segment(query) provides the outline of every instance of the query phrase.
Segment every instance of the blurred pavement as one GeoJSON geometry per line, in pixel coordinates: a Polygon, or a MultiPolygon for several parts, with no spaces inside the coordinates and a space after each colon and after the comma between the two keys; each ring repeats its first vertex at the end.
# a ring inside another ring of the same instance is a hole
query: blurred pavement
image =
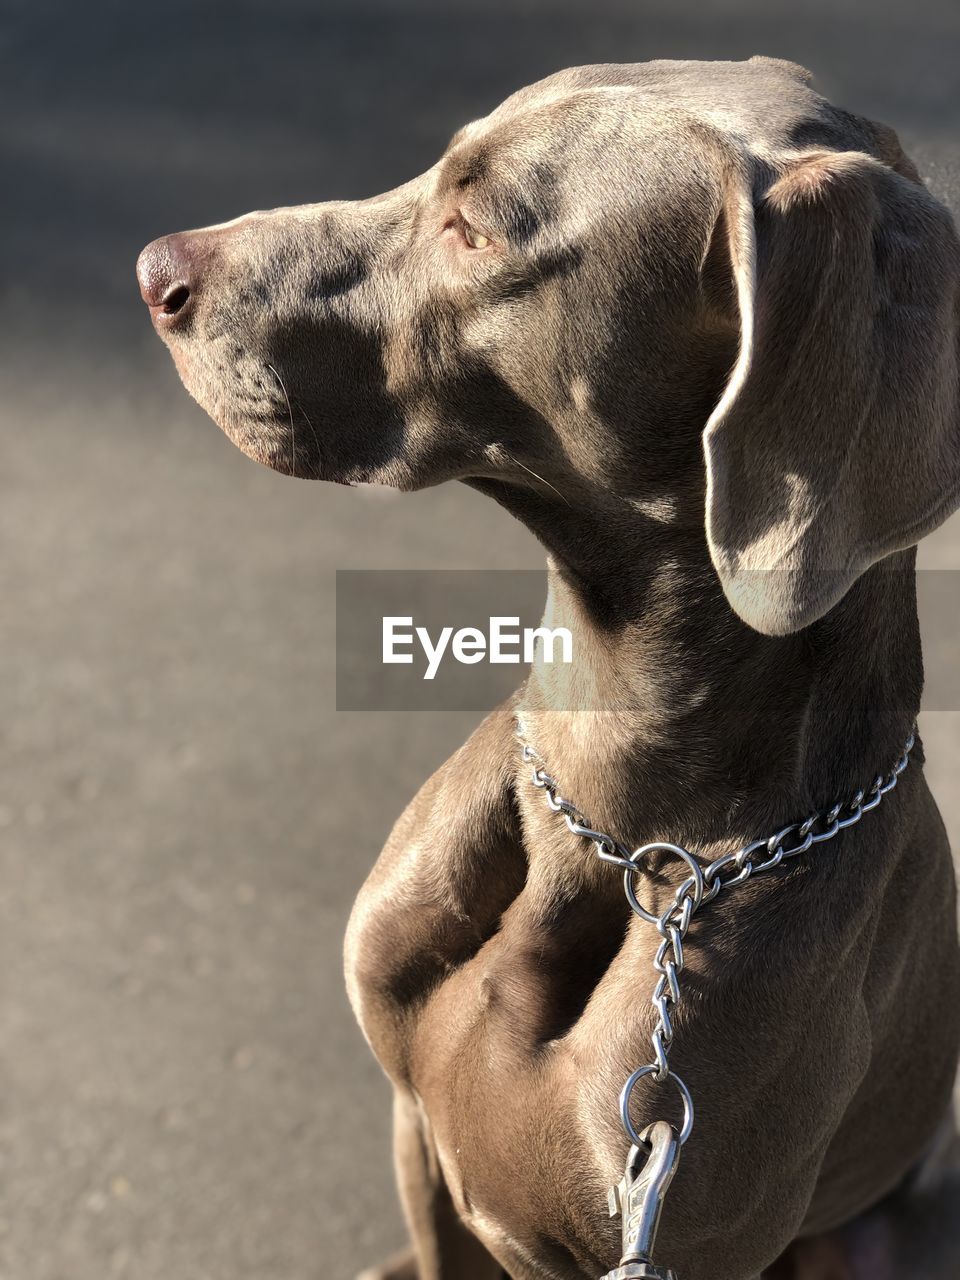
{"type": "MultiPolygon", "coordinates": [[[[0,18],[3,292],[0,619],[0,1046],[0,1280],[344,1280],[402,1240],[389,1163],[388,1091],[354,1024],[342,990],[340,945],[351,902],[392,821],[417,786],[471,729],[475,714],[338,714],[333,709],[333,577],[335,568],[538,567],[542,557],[530,537],[492,504],[453,486],[397,500],[284,479],[242,458],[185,395],[139,301],[132,273],[137,250],[152,237],[262,207],[383,191],[433,162],[451,133],[517,87],[567,64],[665,56],[740,57],[763,51],[808,63],[835,100],[895,124],[937,191],[960,209],[960,12],[954,2],[852,4],[849,0],[805,4],[539,0],[169,3],[7,3],[0,18]]],[[[955,786],[958,716],[927,717],[929,768],[960,846],[960,799],[955,786]]],[[[925,550],[926,563],[960,567],[960,525],[953,521],[925,550]]]]}

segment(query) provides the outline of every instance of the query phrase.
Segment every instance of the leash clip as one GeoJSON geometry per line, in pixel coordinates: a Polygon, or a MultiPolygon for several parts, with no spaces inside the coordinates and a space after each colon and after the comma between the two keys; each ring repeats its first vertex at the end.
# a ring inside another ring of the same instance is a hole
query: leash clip
{"type": "Polygon", "coordinates": [[[640,1136],[650,1152],[637,1145],[631,1146],[623,1179],[608,1192],[610,1217],[620,1215],[622,1219],[622,1256],[618,1267],[604,1276],[601,1280],[677,1280],[674,1271],[656,1265],[651,1261],[665,1198],[679,1163],[681,1142],[669,1122],[659,1121],[649,1126],[640,1136]],[[642,1168],[637,1168],[645,1155],[642,1168]]]}

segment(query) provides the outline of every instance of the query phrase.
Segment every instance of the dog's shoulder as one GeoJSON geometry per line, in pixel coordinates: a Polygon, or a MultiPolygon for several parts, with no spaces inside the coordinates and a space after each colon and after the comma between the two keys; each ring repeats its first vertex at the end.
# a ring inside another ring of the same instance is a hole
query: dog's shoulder
{"type": "Polygon", "coordinates": [[[525,857],[518,836],[515,784],[517,756],[513,704],[508,701],[491,713],[456,753],[427,781],[397,821],[378,860],[357,897],[348,926],[345,949],[348,992],[362,1026],[388,1070],[405,1042],[404,1027],[447,975],[473,957],[496,928],[505,909],[522,890],[526,876],[525,857]]]}

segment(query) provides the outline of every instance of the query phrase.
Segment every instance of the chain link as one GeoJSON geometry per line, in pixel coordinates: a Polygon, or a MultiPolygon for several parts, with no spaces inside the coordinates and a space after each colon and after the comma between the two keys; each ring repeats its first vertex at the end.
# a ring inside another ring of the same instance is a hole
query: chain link
{"type": "Polygon", "coordinates": [[[651,1077],[659,1083],[672,1082],[681,1094],[685,1114],[678,1136],[681,1146],[689,1139],[694,1123],[694,1105],[687,1085],[669,1068],[669,1055],[674,1038],[673,1017],[682,995],[680,977],[684,968],[684,942],[694,914],[721,894],[833,838],[856,823],[880,804],[884,796],[894,789],[908,764],[916,733],[910,735],[897,762],[887,776],[877,775],[869,789],[859,791],[848,801],[814,813],[801,822],[791,823],[772,835],[752,841],[736,851],[722,855],[702,869],[695,856],[681,846],[659,842],[644,845],[630,852],[612,836],[597,830],[579,809],[560,794],[557,781],[546,772],[542,758],[525,738],[522,722],[517,729],[524,763],[530,764],[533,784],[543,791],[546,803],[555,812],[562,814],[571,833],[593,843],[598,859],[623,871],[625,895],[634,914],[656,927],[661,940],[654,959],[656,981],[651,1001],[657,1016],[652,1037],[653,1061],[633,1071],[620,1094],[620,1117],[629,1142],[640,1147],[644,1142],[630,1115],[632,1092],[641,1079],[651,1077]],[[637,896],[635,878],[643,872],[644,858],[659,850],[683,861],[690,873],[676,891],[670,906],[659,916],[645,908],[637,896]]]}

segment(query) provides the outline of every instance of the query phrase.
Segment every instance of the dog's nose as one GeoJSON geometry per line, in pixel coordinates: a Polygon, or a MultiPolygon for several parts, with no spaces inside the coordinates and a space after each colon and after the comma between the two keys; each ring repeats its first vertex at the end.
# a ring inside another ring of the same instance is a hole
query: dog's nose
{"type": "Polygon", "coordinates": [[[177,234],[156,239],[143,249],[137,261],[137,275],[143,300],[150,309],[154,322],[165,328],[171,327],[187,315],[198,290],[202,255],[192,245],[189,235],[177,234]]]}

